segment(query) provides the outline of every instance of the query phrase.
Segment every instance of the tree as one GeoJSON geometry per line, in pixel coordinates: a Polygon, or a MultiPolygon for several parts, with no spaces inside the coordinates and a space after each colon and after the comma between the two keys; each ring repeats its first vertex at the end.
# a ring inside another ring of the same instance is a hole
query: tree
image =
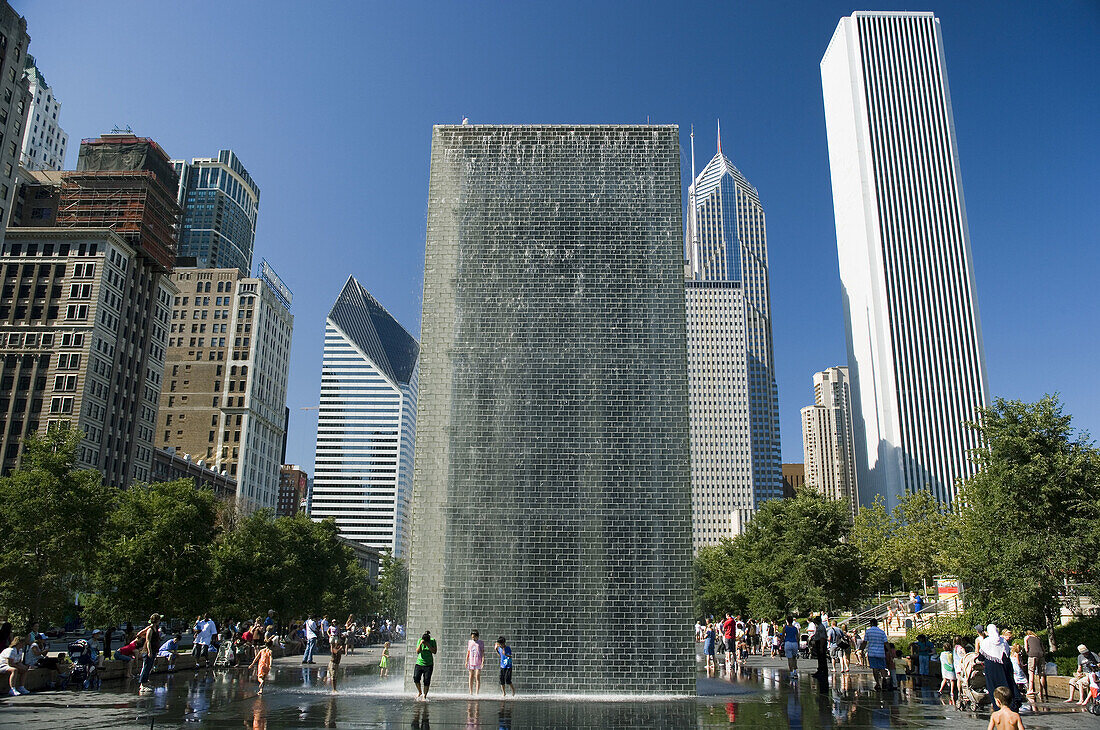
{"type": "Polygon", "coordinates": [[[405,623],[407,606],[408,572],[405,561],[399,558],[395,558],[390,552],[384,552],[380,558],[378,587],[379,607],[379,612],[385,617],[391,618],[398,623],[405,623]]]}
{"type": "Polygon", "coordinates": [[[350,613],[370,613],[374,607],[374,600],[366,573],[359,565],[351,549],[340,541],[335,523],[331,520],[316,522],[304,515],[274,518],[269,511],[260,511],[235,520],[232,527],[221,534],[214,549],[215,607],[222,616],[251,617],[272,610],[285,619],[300,618],[310,613],[326,613],[331,616],[350,613]]]}
{"type": "Polygon", "coordinates": [[[12,618],[46,622],[60,622],[76,591],[83,587],[83,579],[94,557],[100,531],[116,497],[116,490],[102,484],[98,472],[74,469],[76,449],[81,438],[81,432],[67,428],[50,428],[44,437],[31,436],[26,439],[21,467],[0,481],[0,532],[5,538],[0,544],[0,604],[8,610],[12,618]]]}
{"type": "Polygon", "coordinates": [[[991,408],[982,410],[978,422],[970,426],[979,434],[981,446],[973,453],[979,471],[963,484],[958,496],[958,537],[951,550],[959,576],[967,586],[967,601],[977,610],[1016,626],[1046,626],[1054,652],[1053,629],[1060,610],[1060,593],[1066,581],[1095,585],[1097,581],[1096,557],[1100,552],[1100,453],[1085,434],[1076,432],[1058,397],[1049,395],[1036,403],[997,399],[991,408]]]}
{"type": "Polygon", "coordinates": [[[931,493],[921,490],[904,495],[892,512],[888,512],[881,497],[876,497],[873,504],[860,510],[852,526],[851,541],[859,551],[866,573],[866,590],[873,592],[899,586],[909,589],[915,588],[926,582],[933,583],[935,577],[948,571],[948,536],[953,532],[954,516],[942,509],[931,493]]]}
{"type": "Polygon", "coordinates": [[[696,607],[706,613],[720,613],[726,610],[745,611],[756,616],[774,616],[793,611],[847,607],[861,595],[861,578],[858,552],[847,540],[849,529],[847,504],[826,499],[817,493],[803,489],[793,498],[765,502],[742,534],[711,549],[701,551],[696,563],[697,587],[696,607]]]}
{"type": "Polygon", "coordinates": [[[120,493],[116,509],[111,514],[105,526],[102,546],[97,555],[93,581],[95,594],[88,598],[88,615],[95,623],[107,624],[126,618],[143,618],[154,612],[188,619],[209,608],[211,592],[211,547],[215,540],[219,501],[212,491],[195,488],[192,481],[184,479],[171,482],[134,486],[120,493]]]}

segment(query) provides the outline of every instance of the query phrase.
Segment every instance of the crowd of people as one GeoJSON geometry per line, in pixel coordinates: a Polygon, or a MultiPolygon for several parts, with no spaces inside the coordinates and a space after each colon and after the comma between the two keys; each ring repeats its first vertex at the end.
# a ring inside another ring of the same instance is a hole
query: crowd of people
{"type": "MultiPolygon", "coordinates": [[[[874,618],[863,631],[822,614],[803,621],[788,616],[783,622],[742,618],[726,612],[725,617],[697,621],[695,628],[696,641],[701,643],[706,672],[731,674],[752,655],[785,658],[792,673],[797,677],[799,658],[816,659],[815,677],[827,681],[831,674],[847,675],[855,665],[871,669],[875,691],[907,691],[911,688],[930,688],[948,696],[953,703],[961,701],[963,668],[979,663],[994,712],[1003,704],[1013,712],[1034,703],[1048,701],[1046,653],[1039,635],[1030,630],[1018,638],[1010,629],[1000,630],[993,624],[974,627],[974,637],[958,636],[937,646],[926,634],[920,634],[906,645],[896,644],[874,618]],[[1007,692],[1007,701],[999,700],[1007,692]]],[[[1083,705],[1100,693],[1100,658],[1083,645],[1079,647],[1078,671],[1071,683],[1074,692],[1068,701],[1083,705]]],[[[895,618],[895,607],[890,607],[887,628],[895,618]]]]}
{"type": "Polygon", "coordinates": [[[174,671],[186,635],[192,639],[190,649],[196,668],[248,666],[250,674],[254,669],[261,689],[271,671],[271,661],[275,653],[303,655],[302,664],[315,664],[314,653],[328,654],[329,678],[335,692],[340,658],[360,647],[404,639],[404,626],[389,619],[360,620],[351,614],[343,623],[324,615],[284,624],[278,621],[274,611],[268,611],[267,615],[248,620],[229,619],[220,626],[210,614],[199,615],[190,626],[171,625],[158,614],[152,614],[144,625],[136,629],[132,622],[97,630],[69,644],[71,649],[78,645],[84,650],[80,657],[63,651],[50,656],[47,638],[36,623],[30,626],[26,635],[13,635],[11,623],[0,620],[0,674],[6,675],[6,688],[9,695],[29,694],[25,685],[27,673],[34,669],[52,670],[64,687],[73,670],[74,659],[101,671],[108,660],[126,663],[126,677],[137,678],[139,694],[152,693],[150,678],[161,658],[167,671],[174,671]]]}

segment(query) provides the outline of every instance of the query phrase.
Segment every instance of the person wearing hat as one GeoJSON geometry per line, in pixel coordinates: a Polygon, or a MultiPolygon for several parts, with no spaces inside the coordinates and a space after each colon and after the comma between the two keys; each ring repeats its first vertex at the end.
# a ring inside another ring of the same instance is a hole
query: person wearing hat
{"type": "Polygon", "coordinates": [[[1065,702],[1070,703],[1074,702],[1074,694],[1079,691],[1080,697],[1078,704],[1083,705],[1087,704],[1090,686],[1090,674],[1100,669],[1100,659],[1095,652],[1090,652],[1085,644],[1080,644],[1077,648],[1079,655],[1077,659],[1078,663],[1078,669],[1070,683],[1070,698],[1065,702]]]}
{"type": "Polygon", "coordinates": [[[434,655],[437,651],[437,643],[431,636],[430,631],[425,631],[421,638],[417,643],[415,652],[417,656],[414,668],[413,680],[418,692],[416,699],[427,701],[434,667],[434,655]],[[423,681],[423,689],[420,688],[423,681]]]}
{"type": "Polygon", "coordinates": [[[149,694],[153,693],[153,688],[148,682],[154,667],[156,657],[161,644],[159,629],[160,617],[159,613],[153,613],[149,619],[149,624],[136,635],[135,642],[140,644],[142,663],[139,679],[139,694],[149,694]]]}

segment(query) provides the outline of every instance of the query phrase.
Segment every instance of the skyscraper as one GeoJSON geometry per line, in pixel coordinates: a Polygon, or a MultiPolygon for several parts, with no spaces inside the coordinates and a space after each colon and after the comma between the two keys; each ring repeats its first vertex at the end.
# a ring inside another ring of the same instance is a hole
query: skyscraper
{"type": "Polygon", "coordinates": [[[17,181],[17,173],[21,154],[20,145],[26,126],[31,98],[28,81],[23,74],[26,51],[30,41],[25,19],[12,9],[7,0],[0,0],[0,243],[3,243],[4,227],[8,225],[17,181]]]}
{"type": "Polygon", "coordinates": [[[694,544],[696,549],[739,534],[762,501],[782,497],[777,386],[774,371],[768,280],[768,264],[765,215],[757,192],[722,152],[720,135],[716,153],[689,188],[686,283],[691,431],[694,544]]]}
{"type": "Polygon", "coordinates": [[[833,367],[814,375],[814,405],[801,409],[803,435],[805,479],[808,485],[833,500],[847,500],[850,508],[850,518],[854,520],[858,505],[858,493],[856,477],[848,369],[844,367],[833,367]]]}
{"type": "Polygon", "coordinates": [[[189,162],[174,159],[173,164],[180,177],[178,199],[182,212],[179,239],[179,257],[195,257],[195,264],[200,268],[238,268],[244,277],[251,272],[260,190],[234,152],[230,150],[220,150],[217,158],[196,158],[189,162]]]}
{"type": "Polygon", "coordinates": [[[408,518],[412,487],[413,451],[416,432],[419,344],[354,277],[349,277],[326,320],[314,477],[310,516],[317,519],[333,517],[343,537],[373,549],[390,551],[397,557],[404,557],[408,539],[408,518]]]}
{"type": "Polygon", "coordinates": [[[68,140],[68,134],[60,127],[59,118],[61,103],[54,95],[44,76],[37,66],[33,56],[26,54],[24,75],[28,83],[31,101],[24,133],[22,139],[21,164],[29,170],[63,170],[68,140]]]}
{"type": "Polygon", "coordinates": [[[173,298],[165,377],[157,418],[157,446],[172,448],[237,480],[237,505],[246,512],[277,507],[293,322],[291,292],[265,260],[256,277],[244,277],[237,268],[208,269],[179,265],[170,275],[178,290],[173,298]]]}
{"type": "Polygon", "coordinates": [[[696,689],[691,624],[691,536],[690,467],[678,129],[659,125],[440,125],[433,130],[427,225],[419,410],[415,462],[408,620],[410,648],[425,629],[441,637],[435,684],[444,691],[465,688],[463,638],[476,626],[487,638],[505,634],[521,659],[525,686],[532,692],[690,694],[696,689]],[[621,626],[639,627],[623,640],[621,626]]]}
{"type": "Polygon", "coordinates": [[[930,12],[858,12],[841,20],[821,62],[840,272],[843,287],[860,503],[867,504],[882,494],[889,510],[905,492],[926,489],[944,504],[952,501],[958,480],[974,473],[967,451],[977,447],[977,436],[965,426],[989,400],[970,245],[940,24],[930,12]]]}

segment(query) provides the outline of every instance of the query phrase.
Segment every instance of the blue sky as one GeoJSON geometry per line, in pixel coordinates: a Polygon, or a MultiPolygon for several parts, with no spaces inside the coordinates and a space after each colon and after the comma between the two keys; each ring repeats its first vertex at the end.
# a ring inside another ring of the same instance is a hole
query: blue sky
{"type": "Polygon", "coordinates": [[[812,373],[846,359],[826,142],[818,63],[839,18],[857,9],[933,10],[942,20],[992,394],[1030,400],[1058,390],[1080,426],[1100,435],[1096,277],[1100,267],[1100,4],[1088,0],[908,3],[880,2],[862,7],[832,2],[474,2],[421,3],[192,1],[188,2],[11,0],[28,21],[32,52],[63,105],[60,121],[71,137],[68,165],[74,166],[78,140],[124,124],[158,141],[172,157],[214,156],[221,147],[235,149],[262,189],[255,255],[271,262],[294,291],[295,328],[288,405],[293,409],[287,459],[312,468],[316,412],[298,410],[317,403],[324,319],[345,278],[352,273],[415,335],[419,328],[431,124],[462,120],[489,123],[680,123],[685,189],[690,175],[687,130],[694,123],[699,166],[713,155],[715,119],[722,120],[723,150],[758,189],[767,213],[773,319],[784,461],[803,461],[798,409],[812,401],[812,373]]]}

